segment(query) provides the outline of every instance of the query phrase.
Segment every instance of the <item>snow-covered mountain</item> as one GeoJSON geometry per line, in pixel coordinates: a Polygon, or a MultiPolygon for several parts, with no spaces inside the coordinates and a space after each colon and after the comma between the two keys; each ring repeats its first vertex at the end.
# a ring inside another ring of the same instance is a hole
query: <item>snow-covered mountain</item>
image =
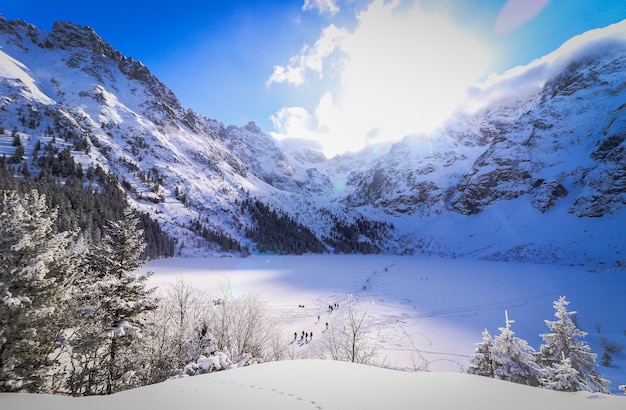
{"type": "Polygon", "coordinates": [[[19,135],[31,174],[38,170],[31,159],[38,143],[68,151],[85,168],[98,165],[116,175],[134,207],[149,214],[178,242],[180,255],[212,254],[222,252],[190,225],[201,220],[202,227],[220,233],[255,251],[260,240],[250,233],[261,224],[249,204],[257,201],[289,219],[297,231],[309,231],[326,251],[347,249],[340,244],[352,241],[349,250],[436,254],[448,256],[623,267],[625,260],[626,189],[626,22],[574,38],[550,55],[491,79],[472,92],[479,109],[461,111],[429,135],[411,135],[376,153],[369,150],[328,159],[313,150],[288,149],[255,125],[227,126],[182,107],[176,96],[141,63],[120,54],[89,28],[58,21],[50,34],[24,22],[0,19],[0,154],[15,155],[14,136],[19,135]]]}

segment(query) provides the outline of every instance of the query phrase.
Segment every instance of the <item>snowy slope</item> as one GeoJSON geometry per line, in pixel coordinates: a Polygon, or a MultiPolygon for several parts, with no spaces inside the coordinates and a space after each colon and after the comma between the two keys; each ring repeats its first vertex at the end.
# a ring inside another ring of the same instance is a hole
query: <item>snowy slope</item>
{"type": "Polygon", "coordinates": [[[82,164],[98,164],[118,175],[138,208],[148,212],[163,223],[171,234],[188,243],[195,237],[182,226],[200,215],[209,217],[216,227],[228,233],[238,234],[239,219],[229,209],[234,199],[241,197],[243,189],[249,189],[251,185],[246,178],[246,167],[217,139],[217,133],[212,130],[213,122],[181,107],[175,96],[140,63],[121,55],[108,47],[91,29],[59,22],[51,33],[42,32],[24,23],[3,21],[3,52],[18,56],[24,69],[14,75],[10,70],[16,65],[10,61],[4,65],[5,103],[2,121],[7,133],[15,126],[22,132],[22,139],[33,145],[39,140],[49,143],[45,130],[51,126],[59,145],[72,144],[79,140],[88,148],[72,152],[82,164]],[[26,108],[35,121],[24,126],[19,120],[26,108]],[[174,196],[177,188],[187,193],[185,205],[174,196]],[[159,175],[158,183],[141,176],[151,172],[159,175]],[[17,94],[13,82],[26,84],[17,94]]]}
{"type": "Polygon", "coordinates": [[[275,362],[166,382],[108,396],[74,398],[70,397],[27,394],[0,394],[0,406],[9,409],[37,410],[41,409],[68,410],[89,408],[93,410],[142,408],[157,409],[204,407],[222,409],[327,409],[379,409],[383,408],[406,409],[424,408],[435,409],[526,409],[531,408],[594,409],[622,409],[626,403],[626,398],[588,393],[562,393],[513,384],[477,376],[451,373],[408,373],[342,362],[316,360],[275,362]]]}
{"type": "MultiPolygon", "coordinates": [[[[152,215],[170,235],[179,239],[182,255],[218,254],[222,251],[188,229],[189,221],[201,219],[209,229],[219,231],[254,250],[254,244],[244,234],[254,223],[240,204],[247,199],[259,199],[307,227],[323,241],[332,235],[333,220],[353,221],[360,218],[393,224],[380,247],[386,253],[415,253],[595,266],[624,266],[626,199],[626,87],[623,74],[626,70],[626,22],[579,36],[544,58],[491,79],[473,91],[472,110],[462,111],[429,135],[410,135],[395,144],[328,159],[313,150],[287,147],[263,132],[252,122],[241,127],[227,126],[182,107],[174,94],[143,65],[113,49],[90,28],[58,22],[49,34],[23,22],[0,20],[0,25],[0,154],[13,155],[11,130],[17,129],[28,159],[38,141],[62,149],[69,146],[76,160],[86,166],[97,164],[116,174],[135,207],[152,215]]],[[[361,235],[359,241],[370,242],[382,240],[361,235]]]]}

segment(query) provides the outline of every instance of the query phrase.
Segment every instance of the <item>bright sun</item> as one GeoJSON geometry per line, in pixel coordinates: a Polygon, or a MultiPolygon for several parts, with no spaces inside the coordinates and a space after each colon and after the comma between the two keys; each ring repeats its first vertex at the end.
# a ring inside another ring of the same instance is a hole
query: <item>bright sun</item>
{"type": "Polygon", "coordinates": [[[456,28],[446,19],[438,15],[424,14],[414,9],[406,15],[397,15],[392,12],[393,4],[374,3],[370,9],[361,15],[358,30],[343,39],[342,49],[348,56],[347,64],[341,89],[321,99],[317,110],[319,122],[330,130],[340,131],[343,138],[332,138],[340,145],[334,149],[341,152],[343,147],[399,138],[413,132],[430,130],[442,122],[464,98],[466,87],[475,82],[487,67],[488,59],[485,49],[476,41],[456,28]],[[350,141],[345,135],[353,135],[354,141],[350,141]]]}
{"type": "MultiPolygon", "coordinates": [[[[448,117],[465,96],[466,89],[483,75],[489,63],[489,56],[485,47],[470,35],[456,27],[443,15],[422,12],[418,7],[400,11],[400,0],[391,1],[377,0],[358,15],[358,26],[351,32],[331,26],[310,50],[315,51],[297,61],[311,62],[308,68],[321,72],[321,61],[339,49],[343,57],[341,67],[333,74],[341,79],[335,89],[324,91],[314,112],[304,116],[301,110],[297,112],[299,117],[287,115],[287,110],[281,113],[284,117],[275,117],[279,129],[302,136],[315,134],[327,156],[348,151],[356,151],[368,145],[401,138],[412,133],[431,130],[448,117]]],[[[300,71],[291,68],[278,72],[286,77],[300,71]]]]}

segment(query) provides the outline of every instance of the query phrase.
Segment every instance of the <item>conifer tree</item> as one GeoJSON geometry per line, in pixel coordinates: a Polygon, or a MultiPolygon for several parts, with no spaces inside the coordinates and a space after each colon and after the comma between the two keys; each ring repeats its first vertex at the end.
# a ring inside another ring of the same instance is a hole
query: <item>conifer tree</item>
{"type": "Polygon", "coordinates": [[[52,228],[57,215],[57,209],[48,209],[44,196],[35,191],[22,195],[14,191],[3,191],[0,200],[0,391],[46,391],[46,377],[53,364],[50,354],[56,347],[56,339],[61,329],[57,320],[73,275],[73,264],[66,251],[73,235],[71,232],[55,233],[52,228]]]}
{"type": "Polygon", "coordinates": [[[78,311],[82,314],[83,324],[88,323],[81,334],[75,334],[75,361],[82,370],[74,373],[74,379],[70,381],[76,394],[110,394],[132,385],[131,378],[138,369],[138,361],[137,342],[145,322],[145,312],[153,310],[158,306],[152,289],[147,288],[147,281],[152,272],[141,274],[136,271],[147,263],[140,256],[145,248],[141,230],[137,228],[138,220],[130,209],[126,209],[122,220],[112,221],[108,224],[104,238],[100,244],[95,246],[88,258],[89,263],[84,276],[78,283],[76,298],[82,301],[78,311]]]}
{"type": "MultiPolygon", "coordinates": [[[[548,374],[552,373],[554,368],[564,365],[564,361],[568,360],[569,365],[577,371],[578,382],[573,385],[584,390],[592,390],[591,386],[603,393],[608,393],[607,386],[611,383],[597,372],[597,354],[591,353],[591,348],[586,342],[579,339],[586,336],[587,332],[578,329],[571,316],[577,312],[567,312],[568,301],[562,296],[554,304],[556,321],[544,321],[551,332],[539,335],[546,343],[540,347],[538,362],[547,369],[548,374]]],[[[552,381],[548,377],[548,382],[552,381]]]]}
{"type": "Polygon", "coordinates": [[[551,368],[544,369],[544,376],[542,380],[542,384],[545,388],[560,391],[575,392],[573,391],[589,390],[586,384],[579,376],[578,372],[571,364],[571,359],[565,358],[557,363],[553,364],[551,368]]]}
{"type": "Polygon", "coordinates": [[[475,348],[469,360],[472,366],[467,369],[467,373],[489,377],[493,377],[495,376],[493,363],[491,355],[491,351],[493,347],[493,341],[491,336],[487,329],[482,332],[483,340],[475,345],[475,348]]]}
{"type": "Polygon", "coordinates": [[[508,314],[506,314],[505,327],[499,328],[501,333],[494,338],[494,343],[491,351],[491,355],[493,362],[495,378],[499,379],[532,386],[538,386],[541,378],[541,369],[534,361],[534,349],[528,345],[526,341],[514,336],[514,332],[510,329],[510,325],[513,321],[508,319],[508,314]]]}

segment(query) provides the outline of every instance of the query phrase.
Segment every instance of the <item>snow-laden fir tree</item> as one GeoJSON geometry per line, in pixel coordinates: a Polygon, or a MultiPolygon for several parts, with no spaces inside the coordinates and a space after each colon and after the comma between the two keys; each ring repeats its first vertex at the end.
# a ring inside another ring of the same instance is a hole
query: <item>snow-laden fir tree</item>
{"type": "Polygon", "coordinates": [[[71,257],[66,250],[74,234],[70,232],[54,233],[53,225],[57,215],[57,209],[48,209],[44,196],[35,191],[21,195],[14,191],[3,191],[0,200],[0,391],[50,391],[48,374],[55,361],[51,353],[58,348],[57,341],[61,328],[58,318],[67,296],[68,283],[73,279],[76,257],[71,257]]]}
{"type": "Polygon", "coordinates": [[[493,339],[486,328],[482,333],[483,340],[480,342],[475,344],[475,348],[469,360],[471,366],[467,368],[467,373],[489,377],[494,377],[494,366],[490,351],[493,349],[493,339]]]}
{"type": "Polygon", "coordinates": [[[78,311],[81,321],[73,338],[74,350],[73,364],[75,368],[70,381],[70,388],[74,394],[109,394],[131,386],[131,378],[141,367],[138,362],[141,358],[138,344],[145,321],[145,312],[156,309],[157,303],[153,289],[147,288],[147,281],[151,273],[139,273],[138,269],[145,265],[146,261],[140,257],[146,245],[142,236],[142,230],[137,228],[138,220],[130,209],[126,209],[122,220],[109,222],[104,238],[100,244],[94,245],[88,257],[88,264],[83,277],[78,281],[75,290],[75,297],[80,301],[78,311]]]}
{"type": "Polygon", "coordinates": [[[544,369],[544,375],[542,382],[543,387],[553,390],[571,392],[585,390],[589,390],[585,382],[579,377],[579,373],[571,364],[571,359],[565,358],[560,361],[553,364],[551,368],[544,369]]]}
{"type": "Polygon", "coordinates": [[[569,360],[568,364],[577,371],[578,382],[574,384],[578,389],[591,391],[594,387],[598,392],[608,393],[607,387],[610,383],[597,370],[597,355],[591,352],[591,347],[582,339],[588,333],[578,329],[571,317],[577,312],[567,312],[568,301],[562,295],[554,304],[556,321],[544,321],[551,332],[539,335],[546,343],[540,346],[540,350],[537,360],[546,370],[546,377],[545,384],[550,384],[554,382],[554,370],[560,365],[565,365],[564,360],[569,360]]]}
{"type": "Polygon", "coordinates": [[[540,366],[537,365],[534,360],[534,349],[524,340],[514,336],[514,332],[510,329],[510,325],[513,321],[508,319],[508,314],[506,314],[505,327],[499,328],[501,333],[495,337],[491,353],[494,370],[494,378],[532,386],[538,386],[542,375],[540,366]]]}

